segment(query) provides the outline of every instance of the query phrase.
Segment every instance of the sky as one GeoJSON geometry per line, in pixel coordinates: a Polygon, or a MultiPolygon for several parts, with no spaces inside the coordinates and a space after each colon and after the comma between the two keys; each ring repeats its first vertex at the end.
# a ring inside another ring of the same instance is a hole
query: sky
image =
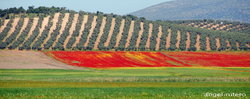
{"type": "Polygon", "coordinates": [[[171,0],[0,0],[0,9],[4,9],[12,7],[23,7],[27,10],[28,6],[34,6],[36,7],[41,6],[45,6],[49,7],[53,6],[58,7],[65,7],[68,9],[78,11],[80,10],[89,12],[93,12],[100,11],[106,13],[113,13],[121,15],[125,15],[142,9],[147,7],[161,3],[168,1],[173,1],[171,0]]]}

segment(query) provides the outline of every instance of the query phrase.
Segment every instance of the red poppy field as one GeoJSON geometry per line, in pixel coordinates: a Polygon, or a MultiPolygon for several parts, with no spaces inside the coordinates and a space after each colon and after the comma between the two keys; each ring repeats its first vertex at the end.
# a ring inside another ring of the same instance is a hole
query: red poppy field
{"type": "Polygon", "coordinates": [[[250,67],[250,52],[121,52],[123,51],[118,52],[106,51],[48,51],[43,53],[54,58],[62,62],[70,65],[82,67],[99,68],[107,68],[130,67],[250,67]]]}

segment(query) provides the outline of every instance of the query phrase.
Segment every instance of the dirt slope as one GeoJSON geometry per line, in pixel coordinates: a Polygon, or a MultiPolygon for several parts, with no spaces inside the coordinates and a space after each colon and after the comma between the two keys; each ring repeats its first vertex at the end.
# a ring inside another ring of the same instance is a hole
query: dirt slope
{"type": "Polygon", "coordinates": [[[0,50],[0,69],[84,69],[84,68],[72,66],[67,65],[56,60],[45,55],[44,53],[36,51],[26,51],[8,50],[0,50]]]}
{"type": "Polygon", "coordinates": [[[146,44],[146,48],[149,48],[150,46],[150,39],[152,35],[153,28],[153,24],[151,22],[149,25],[149,29],[148,36],[146,44]]]}
{"type": "Polygon", "coordinates": [[[112,19],[111,25],[110,29],[107,40],[106,41],[104,44],[105,47],[109,47],[108,46],[110,42],[111,38],[112,37],[115,26],[115,20],[117,19],[113,18],[112,19]]]}
{"type": "Polygon", "coordinates": [[[0,33],[2,33],[2,32],[5,28],[6,27],[8,22],[9,22],[9,20],[5,20],[4,23],[0,28],[0,33]]]}
{"type": "Polygon", "coordinates": [[[134,30],[135,21],[131,21],[130,27],[128,35],[125,46],[126,49],[130,44],[130,43],[134,30]]]}
{"type": "Polygon", "coordinates": [[[141,41],[143,30],[144,32],[144,27],[143,29],[144,25],[143,27],[144,23],[142,21],[140,24],[140,29],[137,40],[136,44],[136,48],[139,48],[139,45],[141,41]]]}

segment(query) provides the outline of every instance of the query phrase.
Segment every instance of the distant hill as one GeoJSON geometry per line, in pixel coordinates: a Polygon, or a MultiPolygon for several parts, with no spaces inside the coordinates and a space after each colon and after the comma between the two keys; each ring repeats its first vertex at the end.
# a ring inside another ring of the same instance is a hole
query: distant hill
{"type": "Polygon", "coordinates": [[[169,22],[182,25],[187,26],[189,26],[197,28],[202,28],[212,30],[217,30],[231,32],[238,32],[250,34],[250,24],[248,23],[233,22],[218,20],[207,20],[203,19],[205,20],[188,20],[172,21],[167,21],[169,22]]]}
{"type": "Polygon", "coordinates": [[[136,16],[143,17],[144,17],[151,20],[181,20],[202,19],[212,19],[219,20],[238,21],[243,22],[250,23],[250,0],[175,0],[173,1],[167,2],[152,6],[132,13],[131,14],[136,16]]]}
{"type": "Polygon", "coordinates": [[[59,8],[55,11],[53,7],[45,10],[40,8],[31,8],[28,10],[8,9],[2,12],[8,12],[8,14],[1,14],[4,16],[0,18],[0,49],[38,50],[80,50],[84,51],[89,50],[101,50],[105,51],[109,50],[116,51],[158,51],[162,50],[167,51],[173,51],[177,50],[188,51],[194,51],[198,50],[207,51],[236,50],[250,50],[250,34],[237,32],[217,31],[192,27],[183,25],[179,25],[173,22],[157,21],[151,21],[129,15],[125,16],[121,16],[112,14],[105,14],[101,12],[94,13],[90,13],[82,11],[78,12],[59,8]]]}

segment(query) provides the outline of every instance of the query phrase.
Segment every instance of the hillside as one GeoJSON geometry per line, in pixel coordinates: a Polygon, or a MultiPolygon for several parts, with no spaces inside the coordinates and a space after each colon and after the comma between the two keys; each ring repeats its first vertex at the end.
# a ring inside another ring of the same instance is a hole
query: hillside
{"type": "Polygon", "coordinates": [[[218,20],[184,20],[180,21],[167,21],[170,22],[186,26],[189,26],[198,28],[202,28],[212,30],[217,30],[231,32],[237,32],[248,33],[249,35],[250,31],[250,24],[248,23],[233,22],[218,20]]]}
{"type": "Polygon", "coordinates": [[[167,2],[152,6],[132,13],[131,14],[136,16],[143,17],[144,17],[151,20],[179,20],[208,19],[222,20],[235,21],[245,22],[249,23],[250,21],[250,11],[249,7],[250,5],[250,1],[248,0],[175,0],[173,1],[167,2]]]}
{"type": "Polygon", "coordinates": [[[193,51],[200,50],[207,51],[214,50],[218,51],[225,50],[249,50],[250,45],[250,35],[244,33],[215,31],[195,28],[179,25],[167,22],[155,21],[150,21],[130,15],[126,16],[113,15],[113,14],[94,13],[67,11],[52,13],[45,15],[36,16],[24,15],[14,17],[13,15],[10,19],[1,19],[0,36],[0,49],[39,50],[96,50],[137,51],[156,51],[163,50],[174,51],[172,50],[193,51]]]}

